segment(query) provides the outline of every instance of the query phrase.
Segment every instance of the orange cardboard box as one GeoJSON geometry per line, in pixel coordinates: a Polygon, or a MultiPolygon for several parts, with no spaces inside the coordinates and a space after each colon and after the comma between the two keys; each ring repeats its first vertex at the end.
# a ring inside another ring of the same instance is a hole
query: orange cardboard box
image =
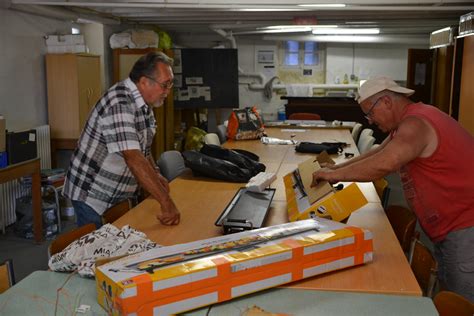
{"type": "Polygon", "coordinates": [[[96,268],[96,278],[99,303],[112,315],[166,315],[183,312],[298,280],[327,272],[371,262],[373,253],[372,234],[367,230],[320,218],[316,218],[249,231],[183,244],[155,249],[116,260],[102,265],[96,268]]]}
{"type": "Polygon", "coordinates": [[[326,155],[321,155],[317,159],[311,158],[299,164],[297,169],[283,177],[287,202],[287,208],[290,221],[295,221],[310,218],[314,216],[318,216],[336,221],[341,221],[349,217],[350,214],[368,203],[364,195],[360,190],[357,184],[353,183],[341,190],[335,192],[332,187],[328,182],[321,182],[315,187],[311,188],[312,174],[320,168],[318,161],[326,155]]]}

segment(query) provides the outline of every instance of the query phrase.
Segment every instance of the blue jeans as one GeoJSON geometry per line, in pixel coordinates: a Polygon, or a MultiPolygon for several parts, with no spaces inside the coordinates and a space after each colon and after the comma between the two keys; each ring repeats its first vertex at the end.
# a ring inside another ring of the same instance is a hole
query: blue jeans
{"type": "Polygon", "coordinates": [[[102,225],[102,219],[100,215],[93,209],[85,203],[81,201],[71,200],[72,204],[74,208],[76,215],[76,223],[78,227],[84,226],[85,225],[89,223],[94,223],[96,226],[96,228],[100,228],[102,225]]]}

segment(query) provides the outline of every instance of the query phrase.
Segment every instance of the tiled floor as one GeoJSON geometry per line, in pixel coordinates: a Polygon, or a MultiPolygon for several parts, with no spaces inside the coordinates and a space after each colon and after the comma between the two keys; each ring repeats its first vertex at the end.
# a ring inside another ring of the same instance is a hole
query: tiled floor
{"type": "MultiPolygon", "coordinates": [[[[36,244],[33,240],[21,238],[16,236],[13,231],[13,227],[8,227],[6,235],[0,235],[0,262],[8,258],[13,259],[16,281],[18,281],[25,277],[35,270],[47,270],[48,252],[47,251],[50,241],[46,241],[40,244],[36,244]]],[[[387,177],[391,189],[390,194],[389,205],[391,204],[406,205],[398,175],[394,174],[387,177]]],[[[74,220],[69,220],[67,221],[63,221],[63,231],[67,231],[75,227],[74,220]]],[[[426,237],[422,237],[422,241],[427,244],[432,245],[426,237]]]]}

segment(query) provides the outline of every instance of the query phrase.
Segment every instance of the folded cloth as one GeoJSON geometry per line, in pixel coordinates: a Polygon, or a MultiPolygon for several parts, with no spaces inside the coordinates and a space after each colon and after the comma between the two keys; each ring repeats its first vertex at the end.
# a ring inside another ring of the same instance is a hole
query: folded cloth
{"type": "Polygon", "coordinates": [[[88,234],[83,236],[69,245],[62,251],[51,256],[47,266],[53,271],[70,272],[78,270],[79,275],[87,277],[95,277],[95,263],[97,259],[106,258],[137,253],[157,247],[161,247],[147,238],[144,233],[136,230],[127,225],[119,229],[111,224],[107,224],[88,234]]]}

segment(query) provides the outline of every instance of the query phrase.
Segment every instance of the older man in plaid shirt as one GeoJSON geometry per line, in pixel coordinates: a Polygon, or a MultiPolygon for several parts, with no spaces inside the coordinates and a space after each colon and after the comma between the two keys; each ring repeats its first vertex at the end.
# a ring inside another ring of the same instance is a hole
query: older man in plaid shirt
{"type": "Polygon", "coordinates": [[[76,212],[78,227],[93,222],[97,227],[101,227],[101,215],[106,209],[123,200],[135,196],[139,185],[151,194],[161,205],[161,213],[156,216],[164,225],[177,225],[180,220],[180,214],[169,194],[168,182],[157,170],[151,154],[151,146],[156,128],[156,122],[151,107],[161,106],[173,85],[172,59],[160,52],[152,52],[140,58],[135,64],[128,78],[111,87],[92,109],[71,160],[63,191],[64,195],[71,199],[76,212]]]}

